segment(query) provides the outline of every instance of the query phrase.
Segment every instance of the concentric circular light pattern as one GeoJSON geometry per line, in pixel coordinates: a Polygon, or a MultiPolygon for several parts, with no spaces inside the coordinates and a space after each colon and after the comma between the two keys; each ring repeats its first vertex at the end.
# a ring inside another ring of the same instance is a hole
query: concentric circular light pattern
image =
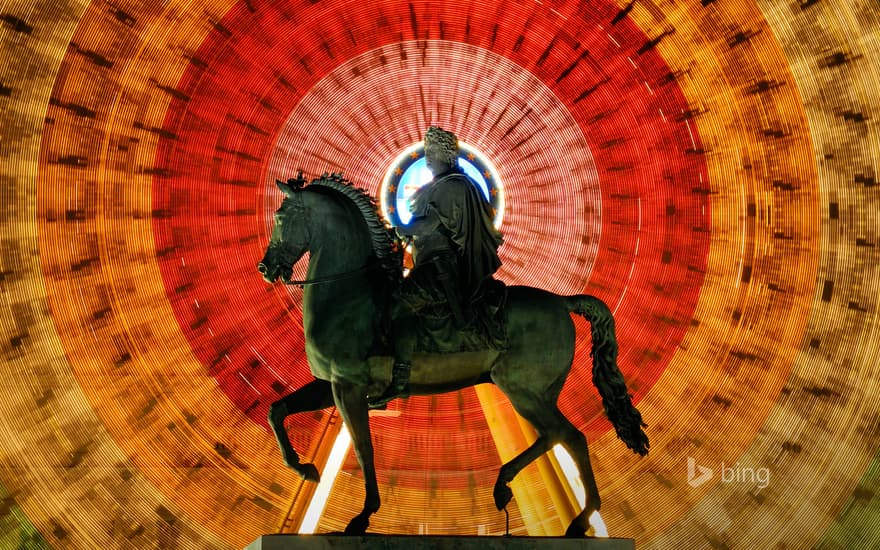
{"type": "MultiPolygon", "coordinates": [[[[605,300],[616,314],[621,369],[648,424],[650,457],[633,457],[610,431],[592,386],[588,328],[579,318],[575,365],[559,402],[563,411],[587,436],[602,497],[602,516],[611,536],[635,536],[639,548],[879,546],[878,454],[880,199],[876,184],[880,163],[880,14],[874,0],[563,2],[276,2],[213,0],[205,2],[0,5],[2,176],[3,375],[0,546],[241,548],[262,533],[297,530],[313,492],[284,467],[265,422],[268,404],[312,379],[304,355],[299,290],[265,285],[256,271],[280,197],[273,180],[339,171],[377,196],[387,167],[433,123],[452,131],[495,163],[505,193],[501,279],[565,294],[591,293],[605,300]]],[[[466,390],[433,398],[411,398],[372,420],[383,506],[370,524],[374,532],[500,534],[505,516],[494,510],[491,492],[501,459],[527,446],[532,435],[495,392],[466,390]]],[[[511,516],[512,533],[561,534],[575,504],[560,466],[551,457],[523,472],[511,516]]],[[[316,531],[342,529],[362,503],[362,480],[353,455],[346,457],[316,531]]],[[[292,443],[307,460],[326,461],[340,425],[333,410],[290,418],[292,443]]]]}
{"type": "MultiPolygon", "coordinates": [[[[440,41],[390,40],[411,25],[408,18],[390,18],[381,42],[365,31],[372,19],[323,29],[328,45],[303,58],[283,58],[302,48],[295,44],[281,53],[252,42],[254,36],[271,37],[289,30],[275,22],[272,9],[253,13],[241,5],[226,15],[223,32],[211,33],[194,56],[206,60],[216,56],[211,73],[198,62],[184,72],[166,118],[158,148],[154,209],[169,213],[153,223],[158,249],[170,251],[159,260],[178,322],[208,372],[243,411],[261,424],[270,402],[309,379],[299,322],[278,322],[298,312],[298,295],[283,288],[271,291],[250,283],[267,239],[260,236],[280,198],[272,182],[297,173],[341,172],[377,194],[386,169],[403,147],[422,137],[426,124],[440,124],[496,160],[508,197],[502,279],[571,294],[584,290],[589,280],[621,313],[618,323],[621,341],[642,341],[625,364],[637,400],[650,388],[672,356],[698,295],[710,231],[692,231],[709,225],[709,197],[699,191],[706,163],[695,151],[701,140],[687,120],[664,122],[665,113],[685,112],[688,107],[674,81],[655,93],[643,85],[646,73],[656,80],[670,72],[655,52],[646,51],[637,65],[617,43],[629,36],[644,36],[625,23],[616,38],[597,31],[553,53],[524,41],[508,59],[482,47],[491,29],[451,28],[440,41]],[[586,81],[600,87],[608,75],[585,51],[602,52],[617,77],[587,104],[586,81]],[[690,247],[684,261],[655,251],[668,239],[690,247]],[[638,296],[649,296],[669,309],[661,315],[644,315],[638,296]],[[631,169],[651,150],[666,150],[639,174],[631,169]],[[628,132],[636,117],[657,122],[652,132],[628,132]],[[590,271],[601,255],[606,283],[590,271]],[[614,111],[626,88],[629,107],[614,111]],[[657,290],[655,277],[660,272],[669,288],[657,290]],[[588,127],[585,117],[611,111],[588,127]],[[604,194],[596,187],[601,173],[607,182],[604,194]],[[603,219],[597,214],[604,207],[614,212],[603,219]],[[233,29],[258,27],[241,36],[233,29]],[[661,186],[663,176],[679,185],[661,186]],[[589,141],[604,154],[593,156],[589,141]],[[265,200],[265,206],[252,209],[255,200],[265,200]],[[257,160],[269,156],[267,169],[257,160]],[[218,108],[217,97],[230,98],[218,108]],[[215,281],[241,281],[218,286],[215,281]]],[[[400,418],[374,420],[374,437],[383,485],[418,489],[418,500],[402,499],[405,509],[388,516],[393,522],[376,528],[414,530],[430,506],[443,519],[431,529],[461,530],[460,517],[496,532],[502,517],[486,502],[497,471],[498,457],[479,402],[470,391],[431,399],[411,399],[400,418]],[[433,498],[425,486],[467,492],[468,498],[433,498]],[[461,451],[444,445],[451,439],[461,441],[461,451]]],[[[585,343],[562,409],[593,436],[608,431],[597,399],[584,400],[582,388],[591,378],[585,343]]],[[[534,32],[559,33],[565,21],[552,13],[525,11],[504,20],[512,28],[532,16],[534,32]]],[[[348,500],[327,510],[343,519],[351,506],[348,500]]],[[[315,432],[313,427],[294,425],[295,434],[315,432]]],[[[351,456],[345,472],[357,469],[351,456]]],[[[292,41],[309,33],[293,32],[292,41]]],[[[284,43],[284,34],[268,43],[284,43]]]]}
{"type": "MultiPolygon", "coordinates": [[[[536,246],[534,233],[540,229],[540,253],[559,262],[559,272],[545,282],[558,290],[583,288],[597,252],[600,202],[597,169],[581,128],[550,88],[520,64],[478,46],[454,41],[397,42],[367,50],[324,76],[293,109],[277,139],[268,172],[270,178],[283,178],[301,168],[312,175],[336,169],[378,194],[387,169],[406,146],[422,140],[427,124],[439,124],[456,132],[461,141],[471,144],[494,162],[505,184],[508,221],[505,230],[508,251],[536,246]]],[[[517,278],[526,281],[534,277],[523,263],[510,266],[517,278]]],[[[268,209],[277,208],[280,197],[274,191],[267,195],[268,209]]],[[[294,81],[307,75],[290,76],[294,81]]]]}

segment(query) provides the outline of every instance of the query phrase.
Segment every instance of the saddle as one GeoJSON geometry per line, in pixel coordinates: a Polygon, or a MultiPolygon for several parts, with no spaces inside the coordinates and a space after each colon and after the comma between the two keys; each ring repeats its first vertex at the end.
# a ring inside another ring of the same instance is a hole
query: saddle
{"type": "Polygon", "coordinates": [[[507,286],[502,282],[490,278],[481,287],[478,293],[462,307],[464,322],[462,327],[449,303],[436,303],[422,309],[417,318],[416,337],[416,352],[438,354],[480,351],[489,349],[505,351],[508,347],[507,320],[506,316],[507,286]]]}

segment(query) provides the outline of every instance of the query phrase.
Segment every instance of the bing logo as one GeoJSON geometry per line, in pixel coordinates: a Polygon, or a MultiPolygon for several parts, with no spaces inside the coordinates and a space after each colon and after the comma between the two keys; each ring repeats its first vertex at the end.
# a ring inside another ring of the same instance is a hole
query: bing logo
{"type": "Polygon", "coordinates": [[[693,457],[688,457],[688,462],[687,471],[688,475],[687,480],[690,485],[695,488],[703,484],[712,478],[713,474],[712,469],[698,465],[693,457]]]}
{"type": "MultiPolygon", "coordinates": [[[[756,483],[759,489],[764,489],[769,485],[770,477],[770,472],[768,468],[759,468],[743,467],[738,463],[733,466],[726,466],[722,461],[721,466],[721,482],[726,483],[737,482],[742,483],[746,482],[751,483],[756,483]]],[[[713,469],[699,465],[693,457],[688,457],[687,462],[687,481],[690,486],[695,488],[701,486],[712,478],[714,474],[713,469]]]]}

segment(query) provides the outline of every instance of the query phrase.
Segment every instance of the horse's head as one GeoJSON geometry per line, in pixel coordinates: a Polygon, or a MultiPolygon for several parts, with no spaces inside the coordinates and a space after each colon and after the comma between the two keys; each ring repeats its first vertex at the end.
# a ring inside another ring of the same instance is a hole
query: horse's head
{"type": "Polygon", "coordinates": [[[274,216],[274,226],[266,252],[263,259],[257,267],[266,282],[273,283],[280,277],[285,281],[290,281],[293,266],[305,253],[309,247],[309,227],[307,211],[304,202],[302,187],[302,179],[290,180],[289,184],[278,181],[277,184],[285,196],[280,208],[276,212],[274,216]]]}

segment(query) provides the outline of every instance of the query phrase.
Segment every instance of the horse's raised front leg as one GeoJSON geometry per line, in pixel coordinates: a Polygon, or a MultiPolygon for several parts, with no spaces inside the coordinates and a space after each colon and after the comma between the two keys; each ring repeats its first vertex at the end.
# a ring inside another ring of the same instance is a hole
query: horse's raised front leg
{"type": "Polygon", "coordinates": [[[332,390],[329,382],[317,379],[270,405],[268,417],[268,423],[272,430],[279,445],[284,463],[307,481],[319,482],[320,476],[315,466],[309,463],[301,464],[298,455],[291,445],[287,431],[284,425],[285,418],[293,414],[324,409],[334,405],[332,390]]]}
{"type": "Polygon", "coordinates": [[[333,395],[337,407],[349,430],[357,457],[365,479],[366,496],[363,511],[351,520],[345,530],[345,534],[364,534],[369,524],[369,517],[380,508],[380,500],[376,476],[372,443],[369,422],[366,387],[344,382],[333,382],[332,387],[333,395]]]}

